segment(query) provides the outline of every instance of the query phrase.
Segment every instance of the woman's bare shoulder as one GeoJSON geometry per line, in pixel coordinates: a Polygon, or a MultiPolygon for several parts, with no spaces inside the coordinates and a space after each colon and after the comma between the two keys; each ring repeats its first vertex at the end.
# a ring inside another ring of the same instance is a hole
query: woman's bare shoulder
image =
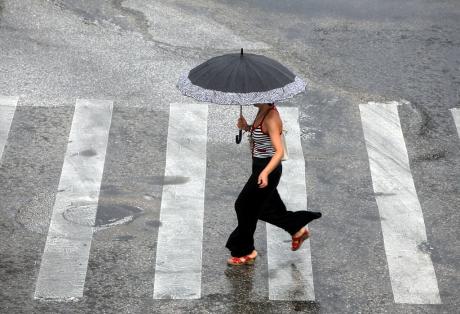
{"type": "Polygon", "coordinates": [[[267,115],[265,121],[269,122],[270,123],[282,123],[280,115],[278,111],[276,110],[270,110],[270,111],[267,115]]]}
{"type": "Polygon", "coordinates": [[[271,110],[267,115],[267,116],[264,122],[267,122],[267,126],[271,125],[282,128],[282,124],[283,124],[280,116],[277,110],[271,110]]]}

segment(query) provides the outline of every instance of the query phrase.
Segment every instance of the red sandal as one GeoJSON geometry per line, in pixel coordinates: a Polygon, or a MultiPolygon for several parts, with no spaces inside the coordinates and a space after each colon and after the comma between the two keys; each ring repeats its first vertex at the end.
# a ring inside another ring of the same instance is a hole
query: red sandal
{"type": "Polygon", "coordinates": [[[292,237],[292,243],[291,250],[294,251],[298,250],[301,246],[304,241],[310,237],[310,233],[308,228],[306,227],[304,228],[304,232],[301,236],[297,237],[292,237]]]}
{"type": "Polygon", "coordinates": [[[240,257],[232,257],[226,261],[230,265],[237,265],[235,266],[244,265],[253,265],[257,256],[251,257],[248,255],[240,257]]]}

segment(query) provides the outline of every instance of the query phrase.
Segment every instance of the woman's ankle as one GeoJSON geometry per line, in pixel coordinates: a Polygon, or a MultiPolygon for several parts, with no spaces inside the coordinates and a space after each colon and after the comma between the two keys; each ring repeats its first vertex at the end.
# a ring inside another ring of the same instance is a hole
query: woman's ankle
{"type": "Polygon", "coordinates": [[[253,257],[257,256],[257,252],[258,251],[254,250],[248,255],[253,258],[253,257]]]}
{"type": "Polygon", "coordinates": [[[307,228],[306,227],[304,227],[300,228],[295,234],[291,235],[296,238],[301,236],[302,235],[306,232],[308,232],[308,230],[303,230],[307,228]]]}

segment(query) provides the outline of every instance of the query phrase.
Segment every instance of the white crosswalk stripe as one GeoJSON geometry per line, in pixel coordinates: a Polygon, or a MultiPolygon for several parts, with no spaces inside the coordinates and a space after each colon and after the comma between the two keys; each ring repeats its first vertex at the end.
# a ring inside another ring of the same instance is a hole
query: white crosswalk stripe
{"type": "MultiPolygon", "coordinates": [[[[312,267],[311,263],[310,240],[305,241],[301,248],[297,251],[291,251],[285,240],[290,240],[289,235],[283,230],[267,223],[267,242],[269,278],[269,300],[276,300],[305,301],[311,301],[315,300],[312,267]]],[[[283,162],[283,171],[278,188],[280,194],[288,210],[307,210],[307,201],[305,175],[305,163],[300,138],[300,128],[298,122],[298,108],[286,108],[280,107],[279,111],[282,118],[284,127],[287,131],[286,136],[286,142],[289,153],[289,159],[283,162]]]]}
{"type": "Polygon", "coordinates": [[[113,106],[112,101],[102,100],[85,100],[81,99],[76,102],[74,115],[57,194],[54,205],[46,243],[41,263],[34,296],[35,298],[52,299],[70,299],[82,297],[97,207],[104,164],[113,106]]]}
{"type": "Polygon", "coordinates": [[[208,113],[207,105],[199,104],[171,104],[167,144],[165,177],[178,176],[187,178],[186,183],[179,185],[163,185],[160,219],[161,225],[159,229],[156,259],[154,289],[153,298],[158,299],[195,299],[201,297],[202,246],[203,230],[204,201],[206,170],[207,119],[208,113]]]}
{"type": "Polygon", "coordinates": [[[460,108],[453,108],[451,109],[450,110],[452,115],[457,129],[457,132],[460,138],[460,108]]]}
{"type": "Polygon", "coordinates": [[[15,96],[0,96],[0,166],[1,162],[3,153],[8,137],[9,132],[13,118],[16,108],[19,97],[15,96]]]}
{"type": "Polygon", "coordinates": [[[419,248],[427,243],[427,239],[422,211],[415,188],[410,168],[409,161],[399,119],[397,102],[385,103],[369,103],[359,105],[366,146],[368,153],[370,168],[375,196],[381,218],[381,223],[391,282],[395,302],[400,303],[425,304],[436,304],[441,303],[436,277],[430,255],[419,248]]]}

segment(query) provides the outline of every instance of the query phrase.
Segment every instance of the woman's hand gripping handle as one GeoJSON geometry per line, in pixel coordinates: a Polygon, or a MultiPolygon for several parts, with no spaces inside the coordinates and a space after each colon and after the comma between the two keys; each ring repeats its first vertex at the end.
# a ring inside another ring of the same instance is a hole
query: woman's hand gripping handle
{"type": "Polygon", "coordinates": [[[247,122],[245,118],[241,115],[240,114],[239,120],[238,118],[237,125],[238,129],[241,129],[245,131],[249,131],[250,127],[247,122]]]}

